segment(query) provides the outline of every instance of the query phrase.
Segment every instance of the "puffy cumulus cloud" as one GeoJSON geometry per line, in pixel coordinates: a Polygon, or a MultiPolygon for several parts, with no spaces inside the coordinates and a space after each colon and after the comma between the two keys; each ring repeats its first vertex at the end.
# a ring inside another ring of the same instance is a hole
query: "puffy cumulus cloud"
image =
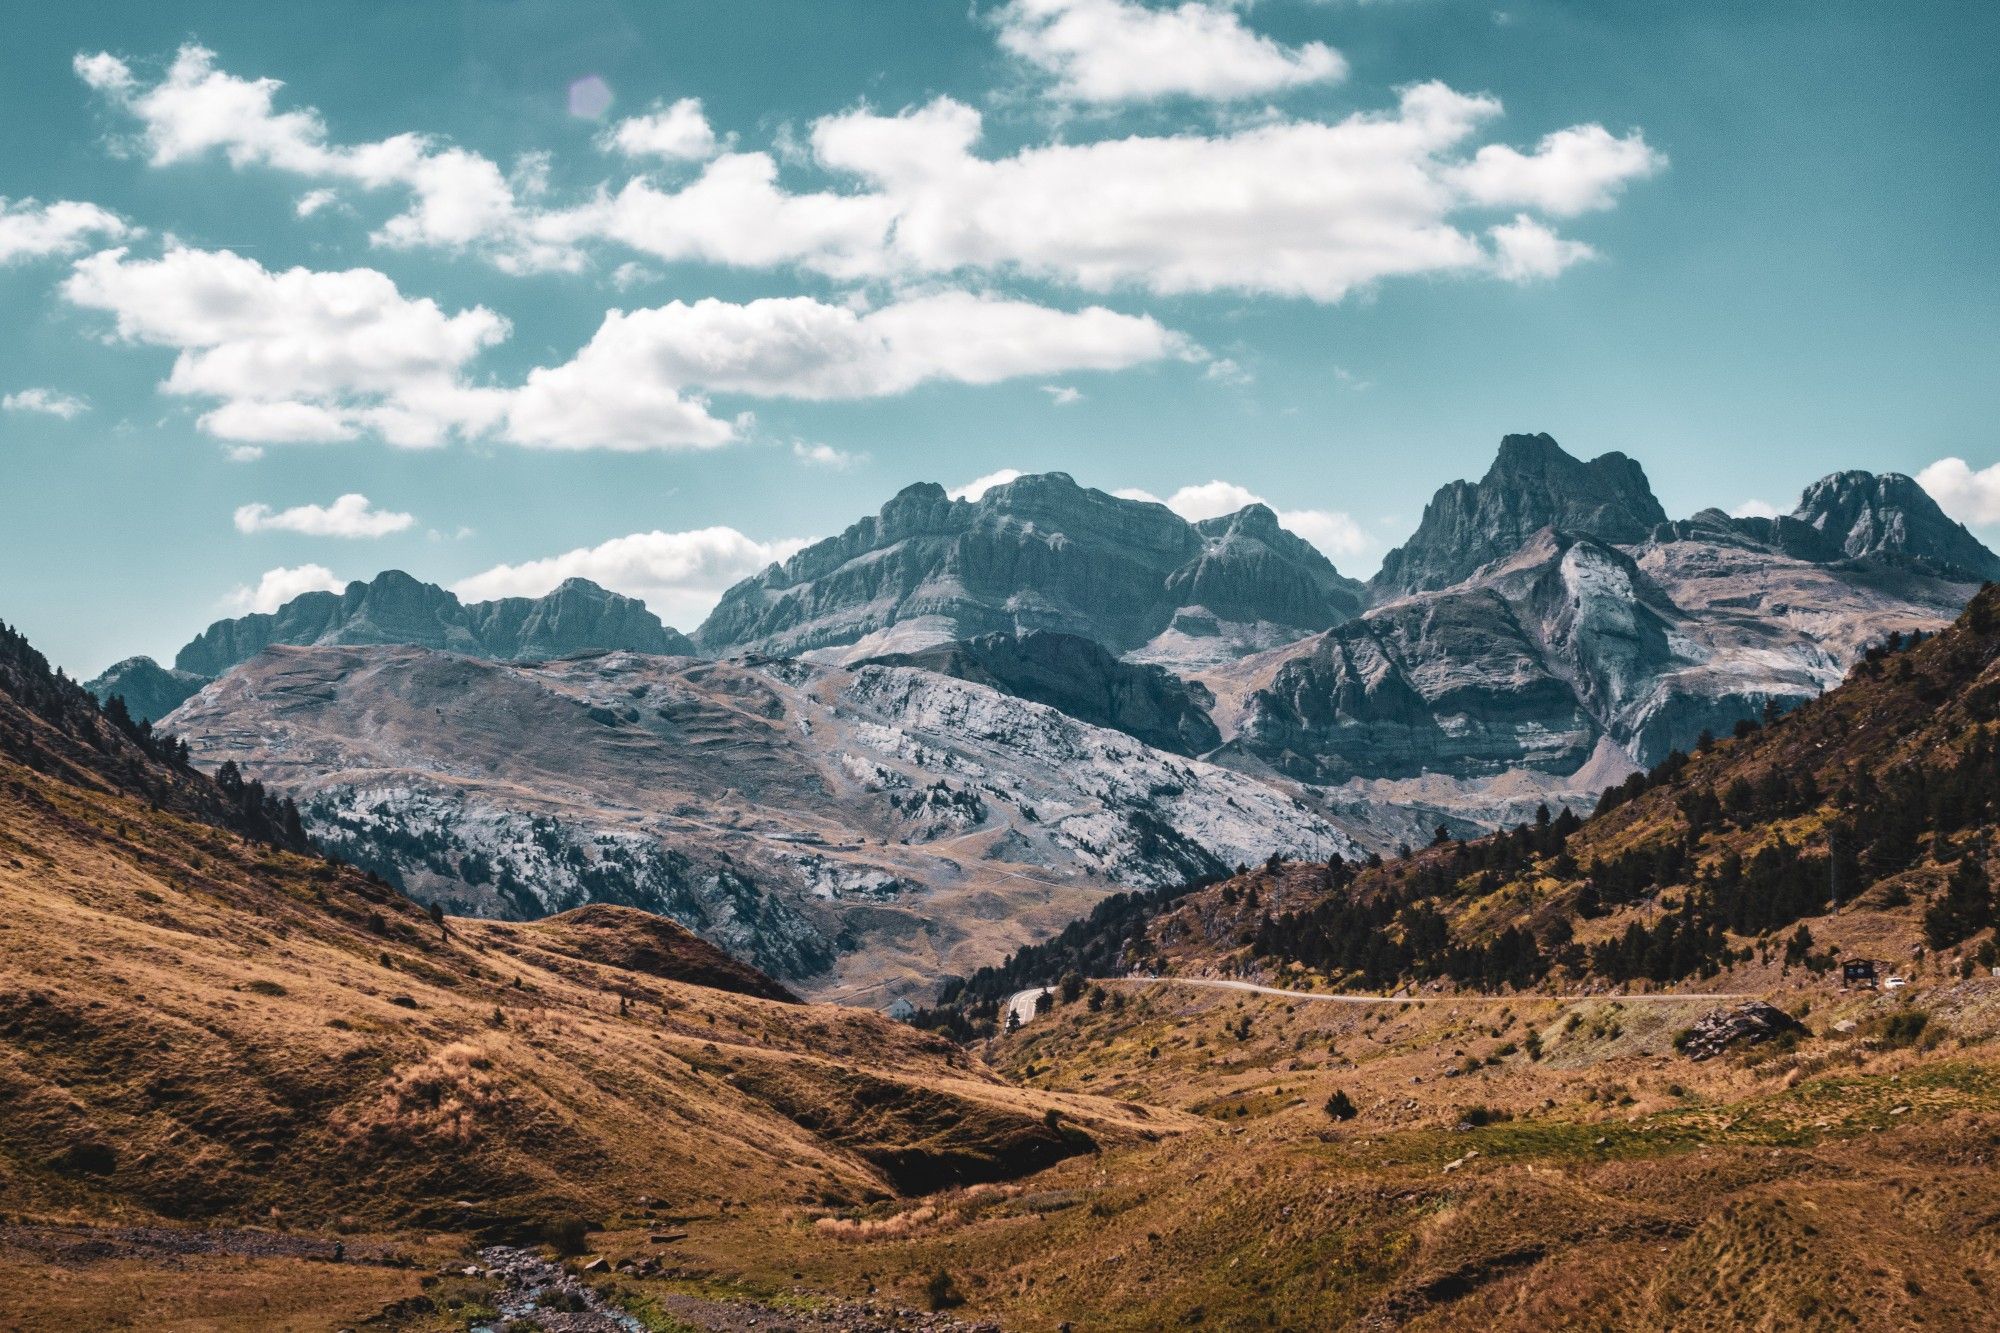
{"type": "Polygon", "coordinates": [[[1948,457],[1926,467],[1919,472],[1917,480],[1947,514],[1963,523],[1981,525],[2000,524],[2000,462],[1976,471],[1962,458],[1948,457]]]}
{"type": "Polygon", "coordinates": [[[134,259],[123,249],[106,250],[78,261],[61,289],[71,304],[111,313],[120,339],[177,351],[164,391],[220,403],[200,419],[203,428],[219,438],[257,443],[344,441],[368,431],[408,447],[435,445],[454,433],[476,433],[493,420],[497,407],[491,392],[467,387],[461,374],[474,356],[508,336],[509,322],[481,306],[448,315],[433,300],[404,297],[388,277],[368,268],[325,273],[300,268],[274,272],[238,254],[171,247],[158,259],[134,259]]]}
{"type": "Polygon", "coordinates": [[[239,613],[271,613],[296,597],[314,591],[340,592],[345,585],[323,566],[308,564],[295,567],[279,567],[265,572],[255,586],[240,585],[224,598],[224,606],[239,613]]]}
{"type": "Polygon", "coordinates": [[[61,200],[43,204],[32,198],[12,200],[0,195],[0,265],[76,253],[94,240],[115,240],[134,233],[118,216],[96,205],[79,201],[61,200]]]}
{"type": "Polygon", "coordinates": [[[518,386],[475,384],[468,376],[474,358],[509,335],[508,321],[481,306],[449,314],[428,298],[408,298],[376,270],[273,272],[240,255],[175,247],[156,259],[135,259],[119,248],[80,259],[61,289],[70,303],[112,314],[119,338],[177,352],[164,391],[214,402],[199,424],[216,438],[258,444],[332,442],[373,435],[405,447],[429,447],[454,439],[495,438],[538,449],[710,449],[740,439],[750,418],[723,419],[709,410],[708,392],[804,399],[884,397],[936,380],[982,385],[1017,376],[1118,369],[1168,357],[1197,358],[1199,350],[1156,322],[1094,306],[1074,312],[952,291],[916,295],[869,311],[797,297],[736,304],[713,299],[634,311],[608,311],[593,338],[568,361],[531,370],[518,386]]]}
{"type": "Polygon", "coordinates": [[[1558,131],[1543,137],[1531,154],[1497,143],[1479,148],[1471,162],[1455,170],[1455,178],[1470,200],[1495,207],[1530,207],[1561,218],[1610,208],[1626,183],[1654,175],[1667,166],[1666,156],[1651,148],[1637,132],[1615,137],[1601,125],[1591,124],[1558,131]]]}
{"type": "Polygon", "coordinates": [[[1523,214],[1510,223],[1496,225],[1490,229],[1494,250],[1493,271],[1501,278],[1514,282],[1527,282],[1556,276],[1572,265],[1595,257],[1595,251],[1587,244],[1561,237],[1533,218],[1523,214]]]}
{"type": "Polygon", "coordinates": [[[1072,313],[960,291],[910,297],[868,312],[806,298],[772,298],[737,304],[710,298],[627,313],[611,310],[590,342],[569,363],[532,372],[508,408],[506,435],[521,443],[639,444],[678,411],[676,426],[690,445],[717,445],[735,438],[737,428],[708,415],[705,399],[678,397],[687,388],[757,397],[821,400],[893,396],[934,380],[983,385],[1018,376],[1122,368],[1165,358],[1198,356],[1197,349],[1155,321],[1092,307],[1072,313]]]}
{"type": "Polygon", "coordinates": [[[975,502],[991,489],[1011,483],[1024,475],[1019,469],[1003,468],[977,478],[960,486],[948,489],[947,494],[951,500],[975,502]]]}
{"type": "Polygon", "coordinates": [[[1182,96],[1210,100],[1229,100],[1265,95],[1308,84],[1336,82],[1346,76],[1346,65],[1339,53],[1320,41],[1289,48],[1250,30],[1228,0],[1190,0],[1158,7],[1126,0],[1012,0],[995,14],[1001,47],[1056,79],[1058,96],[1077,102],[1118,103],[1182,96]]]}
{"type": "Polygon", "coordinates": [[[238,507],[233,516],[235,529],[246,534],[279,531],[308,535],[355,539],[381,537],[409,529],[415,522],[414,515],[376,509],[364,494],[350,493],[339,497],[330,505],[307,504],[276,511],[261,502],[238,507]]]}
{"type": "Polygon", "coordinates": [[[1280,510],[1244,486],[1221,480],[1182,487],[1164,500],[1142,489],[1128,488],[1113,492],[1123,498],[1161,503],[1190,523],[1231,514],[1253,504],[1273,509],[1281,525],[1332,557],[1353,558],[1367,553],[1375,544],[1358,522],[1345,512],[1310,509],[1280,510]]]}
{"type": "Polygon", "coordinates": [[[1779,517],[1781,511],[1774,505],[1766,501],[1753,498],[1736,505],[1729,511],[1731,516],[1739,518],[1758,518],[1767,519],[1779,517]]]}
{"type": "MultiPolygon", "coordinates": [[[[1337,122],[1283,120],[1225,133],[1123,138],[1028,148],[996,160],[972,154],[980,123],[977,113],[947,99],[893,117],[859,110],[818,121],[811,142],[821,165],[865,179],[894,204],[895,225],[883,252],[888,269],[931,274],[965,268],[1010,270],[1094,289],[1136,285],[1163,294],[1234,291],[1337,301],[1353,289],[1391,277],[1432,273],[1494,273],[1511,279],[1551,273],[1589,253],[1525,216],[1498,226],[1485,241],[1466,219],[1507,194],[1495,183],[1484,201],[1469,194],[1463,151],[1476,133],[1502,113],[1499,101],[1428,82],[1403,89],[1393,113],[1358,113],[1337,122]]],[[[1653,156],[1600,157],[1572,175],[1589,175],[1598,196],[1659,165],[1653,156]]],[[[1554,146],[1548,140],[1532,154],[1516,154],[1528,180],[1554,146]]],[[[1584,196],[1578,183],[1567,193],[1543,189],[1567,202],[1584,196]]],[[[839,267],[842,257],[804,256],[806,262],[839,267]]]]}
{"type": "MultiPolygon", "coordinates": [[[[151,162],[162,167],[219,152],[236,168],[266,167],[314,180],[345,182],[367,191],[400,188],[410,195],[407,207],[384,223],[372,239],[385,246],[481,249],[506,268],[525,271],[579,267],[583,258],[570,249],[540,240],[507,175],[490,158],[414,132],[349,146],[333,143],[321,115],[313,108],[278,109],[275,98],[284,85],[273,78],[241,78],[217,67],[214,52],[194,44],[182,47],[160,80],[144,86],[127,63],[107,53],[81,53],[74,60],[75,73],[88,85],[137,118],[151,162]]],[[[332,202],[321,189],[300,200],[301,211],[310,214],[332,202]]]]}
{"type": "Polygon", "coordinates": [[[717,148],[717,139],[704,113],[702,102],[695,98],[684,98],[664,107],[656,107],[645,115],[622,120],[606,135],[605,146],[631,157],[652,157],[672,161],[698,161],[712,156],[717,148]]]}
{"type": "Polygon", "coordinates": [[[725,590],[737,582],[791,556],[808,543],[801,540],[758,541],[726,526],[689,531],[638,533],[522,564],[500,565],[454,584],[452,590],[467,601],[512,596],[542,596],[570,577],[583,577],[615,591],[639,598],[670,624],[692,628],[710,611],[725,590]]]}
{"type": "Polygon", "coordinates": [[[89,402],[81,397],[42,387],[31,387],[0,397],[0,410],[42,414],[70,420],[89,410],[89,402]]]}
{"type": "Polygon", "coordinates": [[[869,457],[868,453],[842,450],[824,443],[813,443],[796,439],[791,446],[792,455],[801,462],[812,466],[838,471],[842,471],[866,461],[869,457]]]}
{"type": "MultiPolygon", "coordinates": [[[[890,115],[864,108],[819,118],[786,167],[831,179],[819,189],[791,189],[773,152],[718,151],[687,181],[668,187],[644,173],[567,202],[547,203],[533,187],[545,174],[507,176],[493,161],[414,132],[371,143],[334,145],[317,111],[278,108],[276,80],[241,78],[216,68],[211,52],[188,46],[150,87],[114,56],[79,56],[80,76],[138,119],[154,160],[165,165],[209,152],[328,183],[407,190],[409,205],[374,233],[379,244],[478,250],[509,270],[580,267],[594,246],[621,246],[652,258],[754,268],[799,267],[845,280],[926,278],[969,271],[1023,275],[1099,291],[1128,286],[1165,294],[1223,291],[1337,301],[1356,288],[1411,274],[1484,274],[1519,281],[1551,276],[1592,253],[1534,216],[1568,217],[1611,206],[1627,185],[1667,165],[1637,130],[1619,137],[1592,123],[1555,131],[1527,150],[1478,140],[1503,111],[1498,100],[1430,82],[1403,87],[1393,107],[1326,120],[1279,117],[1236,129],[1031,145],[995,158],[978,154],[984,124],[978,110],[946,97],[890,115]]],[[[1228,7],[1212,0],[1148,9],[1120,0],[1020,0],[1014,31],[1047,35],[1084,21],[1230,33],[1247,50],[1265,50],[1228,7]]],[[[696,109],[679,102],[612,130],[614,148],[628,125],[630,145],[697,150],[696,109]]],[[[1305,51],[1269,48],[1295,67],[1305,51]]],[[[1137,62],[1158,73],[1174,62],[1158,57],[1137,62]]]]}

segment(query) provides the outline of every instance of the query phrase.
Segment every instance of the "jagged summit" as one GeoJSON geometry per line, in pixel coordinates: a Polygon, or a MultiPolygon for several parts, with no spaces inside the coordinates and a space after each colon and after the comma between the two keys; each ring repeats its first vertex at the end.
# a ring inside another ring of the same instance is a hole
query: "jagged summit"
{"type": "Polygon", "coordinates": [[[1583,462],[1566,452],[1547,433],[1506,435],[1491,467],[1479,482],[1456,481],[1440,489],[1427,507],[1417,532],[1401,547],[1389,554],[1369,587],[1377,600],[1452,586],[1491,561],[1516,551],[1536,532],[1547,527],[1616,544],[1640,543],[1667,519],[1638,462],[1616,451],[1583,462]]]}
{"type": "Polygon", "coordinates": [[[1116,497],[1058,472],[1023,476],[970,500],[954,500],[934,482],[907,486],[873,515],[729,590],[695,637],[704,649],[717,655],[822,653],[849,659],[912,651],[987,634],[1047,630],[1090,638],[1117,654],[1137,652],[1168,632],[1183,611],[1197,612],[1192,628],[1165,651],[1170,658],[1184,641],[1218,645],[1221,656],[1287,642],[1338,623],[1359,608],[1359,585],[1342,577],[1322,553],[1286,530],[1265,506],[1193,525],[1158,503],[1116,497]]]}
{"type": "Polygon", "coordinates": [[[274,644],[408,644],[503,660],[538,660],[592,650],[626,650],[665,654],[692,654],[692,642],[662,623],[643,603],[575,577],[542,598],[515,597],[467,605],[446,589],[420,581],[402,570],[387,570],[368,581],[353,581],[342,592],[308,592],[274,611],[218,621],[181,650],[174,665],[181,671],[212,678],[274,644]]]}
{"type": "Polygon", "coordinates": [[[1903,557],[1923,562],[1950,576],[1979,580],[2000,577],[2000,559],[1960,524],[1949,518],[1916,480],[1898,473],[1873,474],[1851,469],[1831,474],[1807,487],[1792,517],[1819,532],[1839,555],[1855,558],[1877,555],[1903,557]]]}

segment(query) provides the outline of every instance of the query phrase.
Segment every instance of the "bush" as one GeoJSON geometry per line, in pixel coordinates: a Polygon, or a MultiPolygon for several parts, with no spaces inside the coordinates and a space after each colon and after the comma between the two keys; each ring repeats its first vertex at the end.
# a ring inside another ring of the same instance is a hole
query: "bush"
{"type": "Polygon", "coordinates": [[[1336,1090],[1325,1103],[1325,1113],[1332,1119],[1339,1121],[1348,1121],[1358,1116],[1358,1108],[1347,1093],[1343,1090],[1336,1090]]]}
{"type": "Polygon", "coordinates": [[[559,1218],[544,1223],[541,1229],[541,1239],[560,1257],[572,1257],[585,1253],[588,1224],[581,1218],[559,1218]]]}
{"type": "Polygon", "coordinates": [[[927,1283],[926,1296],[931,1311],[941,1311],[963,1304],[964,1298],[951,1274],[947,1270],[939,1269],[932,1274],[927,1283]]]}

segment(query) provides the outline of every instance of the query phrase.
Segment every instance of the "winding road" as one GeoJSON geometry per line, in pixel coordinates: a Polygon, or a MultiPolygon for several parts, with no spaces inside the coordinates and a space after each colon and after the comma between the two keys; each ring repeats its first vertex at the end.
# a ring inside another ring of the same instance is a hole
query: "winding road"
{"type": "MultiPolygon", "coordinates": [[[[1168,985],[1209,988],[1268,995],[1296,1002],[1409,1005],[1427,1001],[1513,1003],[1549,1000],[1564,1004],[1597,1001],[1628,1003],[1726,1002],[1762,998],[1751,993],[1723,992],[1566,994],[1546,995],[1525,991],[1508,995],[1486,995],[1463,992],[1431,996],[1367,995],[1302,992],[1235,980],[1168,977],[1127,977],[1093,979],[1094,983],[1135,986],[1168,985]]],[[[1036,1017],[1035,998],[1050,987],[1038,986],[1012,994],[1003,1013],[1012,1013],[1023,1027],[1036,1017]]]]}

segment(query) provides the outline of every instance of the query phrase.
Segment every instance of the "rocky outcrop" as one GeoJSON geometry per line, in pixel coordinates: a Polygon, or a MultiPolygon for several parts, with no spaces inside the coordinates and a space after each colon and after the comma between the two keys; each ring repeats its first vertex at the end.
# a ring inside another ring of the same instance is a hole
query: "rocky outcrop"
{"type": "Polygon", "coordinates": [[[1044,704],[1091,725],[1117,730],[1157,749],[1185,755],[1205,753],[1222,740],[1206,709],[1206,693],[1160,667],[1126,663],[1089,638],[1033,630],[1022,635],[994,634],[857,664],[913,667],[983,684],[1014,696],[1044,704]]]}
{"type": "Polygon", "coordinates": [[[164,716],[209,683],[208,677],[189,672],[162,667],[150,657],[136,656],[120,661],[86,684],[85,688],[103,702],[115,696],[121,697],[134,721],[152,722],[164,716]]]}
{"type": "Polygon", "coordinates": [[[1634,544],[1644,541],[1667,519],[1637,461],[1613,451],[1586,462],[1567,454],[1549,435],[1506,435],[1493,465],[1479,483],[1456,481],[1439,490],[1426,508],[1416,534],[1387,556],[1368,588],[1375,601],[1455,585],[1493,561],[1513,554],[1541,529],[1550,528],[1611,544],[1634,544]]]}
{"type": "Polygon", "coordinates": [[[1759,1044],[1777,1039],[1791,1033],[1803,1033],[1803,1025],[1782,1010],[1762,1001],[1752,1001],[1736,1007],[1711,1011],[1697,1020],[1688,1030],[1675,1039],[1677,1048],[1691,1060],[1702,1061],[1718,1056],[1733,1046],[1759,1044]]]}
{"type": "Polygon", "coordinates": [[[1792,517],[1822,535],[1833,552],[1851,559],[1878,556],[1905,559],[1923,565],[1946,577],[1975,582],[2000,577],[2000,560],[1961,525],[1950,519],[1919,484],[1905,475],[1845,471],[1827,476],[1806,489],[1792,517]]]}
{"type": "Polygon", "coordinates": [[[1221,645],[1273,646],[1334,625],[1359,607],[1358,585],[1342,577],[1319,551],[1283,529],[1262,505],[1197,527],[1156,503],[1121,499],[1051,472],[992,488],[975,501],[953,501],[934,483],[909,486],[872,517],[729,590],[695,637],[710,654],[817,655],[852,661],[995,633],[1050,631],[1090,638],[1119,654],[1141,648],[1168,631],[1178,612],[1195,612],[1213,628],[1202,637],[1221,645]]]}
{"type": "Polygon", "coordinates": [[[176,670],[211,679],[273,645],[405,644],[500,660],[542,660],[581,652],[622,650],[664,654],[694,654],[691,640],[660,622],[641,602],[604,589],[584,579],[570,579],[542,599],[514,598],[466,605],[448,591],[392,569],[367,582],[353,581],[344,591],[303,593],[274,612],[218,621],[178,652],[176,670]]]}

